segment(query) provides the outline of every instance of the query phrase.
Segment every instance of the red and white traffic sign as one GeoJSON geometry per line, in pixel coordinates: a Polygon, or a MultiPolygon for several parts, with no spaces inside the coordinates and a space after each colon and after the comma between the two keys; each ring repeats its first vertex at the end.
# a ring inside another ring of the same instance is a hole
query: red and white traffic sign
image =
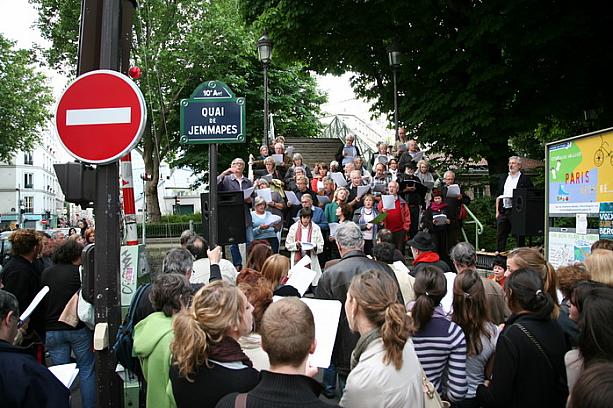
{"type": "Polygon", "coordinates": [[[143,133],[147,114],[144,98],[140,90],[129,77],[113,70],[95,70],[79,76],[66,88],[57,105],[55,117],[55,127],[61,142],[72,156],[79,160],[87,163],[100,164],[110,163],[119,159],[135,147],[143,133]]]}

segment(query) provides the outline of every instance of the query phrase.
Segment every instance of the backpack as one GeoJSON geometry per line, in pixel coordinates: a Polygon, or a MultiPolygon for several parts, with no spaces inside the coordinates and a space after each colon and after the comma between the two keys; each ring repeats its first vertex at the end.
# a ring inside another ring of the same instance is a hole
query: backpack
{"type": "Polygon", "coordinates": [[[148,284],[141,286],[136,292],[130,304],[128,312],[123,322],[119,328],[113,345],[112,350],[116,357],[118,362],[127,370],[135,372],[139,364],[138,359],[133,354],[134,315],[142,295],[146,288],[152,284],[148,282],[148,284]]]}

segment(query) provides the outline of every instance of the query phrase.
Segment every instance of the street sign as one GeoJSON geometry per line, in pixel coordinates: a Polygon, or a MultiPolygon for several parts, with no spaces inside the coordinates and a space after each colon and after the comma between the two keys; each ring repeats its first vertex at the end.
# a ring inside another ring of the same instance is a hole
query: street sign
{"type": "Polygon", "coordinates": [[[55,127],[61,142],[71,155],[82,162],[97,164],[111,163],[119,159],[135,147],[143,133],[147,115],[145,101],[141,91],[130,78],[118,72],[109,70],[96,70],[77,77],[65,90],[57,105],[55,119],[55,127]]]}
{"type": "Polygon", "coordinates": [[[207,81],[198,86],[189,99],[182,99],[180,105],[180,119],[181,123],[180,136],[180,142],[186,144],[238,143],[242,143],[246,141],[245,110],[245,98],[235,96],[228,86],[224,83],[219,81],[207,81]]]}

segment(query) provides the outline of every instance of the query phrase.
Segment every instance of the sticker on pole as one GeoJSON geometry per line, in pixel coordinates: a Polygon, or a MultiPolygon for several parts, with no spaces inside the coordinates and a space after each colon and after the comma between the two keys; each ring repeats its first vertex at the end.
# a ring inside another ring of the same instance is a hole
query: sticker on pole
{"type": "Polygon", "coordinates": [[[56,109],[55,120],[55,127],[61,143],[73,157],[83,162],[95,164],[105,164],[118,160],[136,146],[142,136],[146,121],[147,112],[144,98],[140,90],[130,78],[118,72],[109,70],[96,70],[77,77],[66,89],[60,98],[56,109]]]}

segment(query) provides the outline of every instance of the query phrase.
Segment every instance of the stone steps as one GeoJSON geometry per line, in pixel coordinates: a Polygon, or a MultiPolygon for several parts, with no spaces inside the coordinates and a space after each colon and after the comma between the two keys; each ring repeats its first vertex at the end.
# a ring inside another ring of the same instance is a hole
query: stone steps
{"type": "Polygon", "coordinates": [[[335,159],[334,157],[342,143],[339,139],[307,138],[286,138],[286,147],[290,146],[294,146],[294,152],[302,154],[303,158],[305,164],[312,168],[314,163],[324,162],[328,164],[335,159]]]}

